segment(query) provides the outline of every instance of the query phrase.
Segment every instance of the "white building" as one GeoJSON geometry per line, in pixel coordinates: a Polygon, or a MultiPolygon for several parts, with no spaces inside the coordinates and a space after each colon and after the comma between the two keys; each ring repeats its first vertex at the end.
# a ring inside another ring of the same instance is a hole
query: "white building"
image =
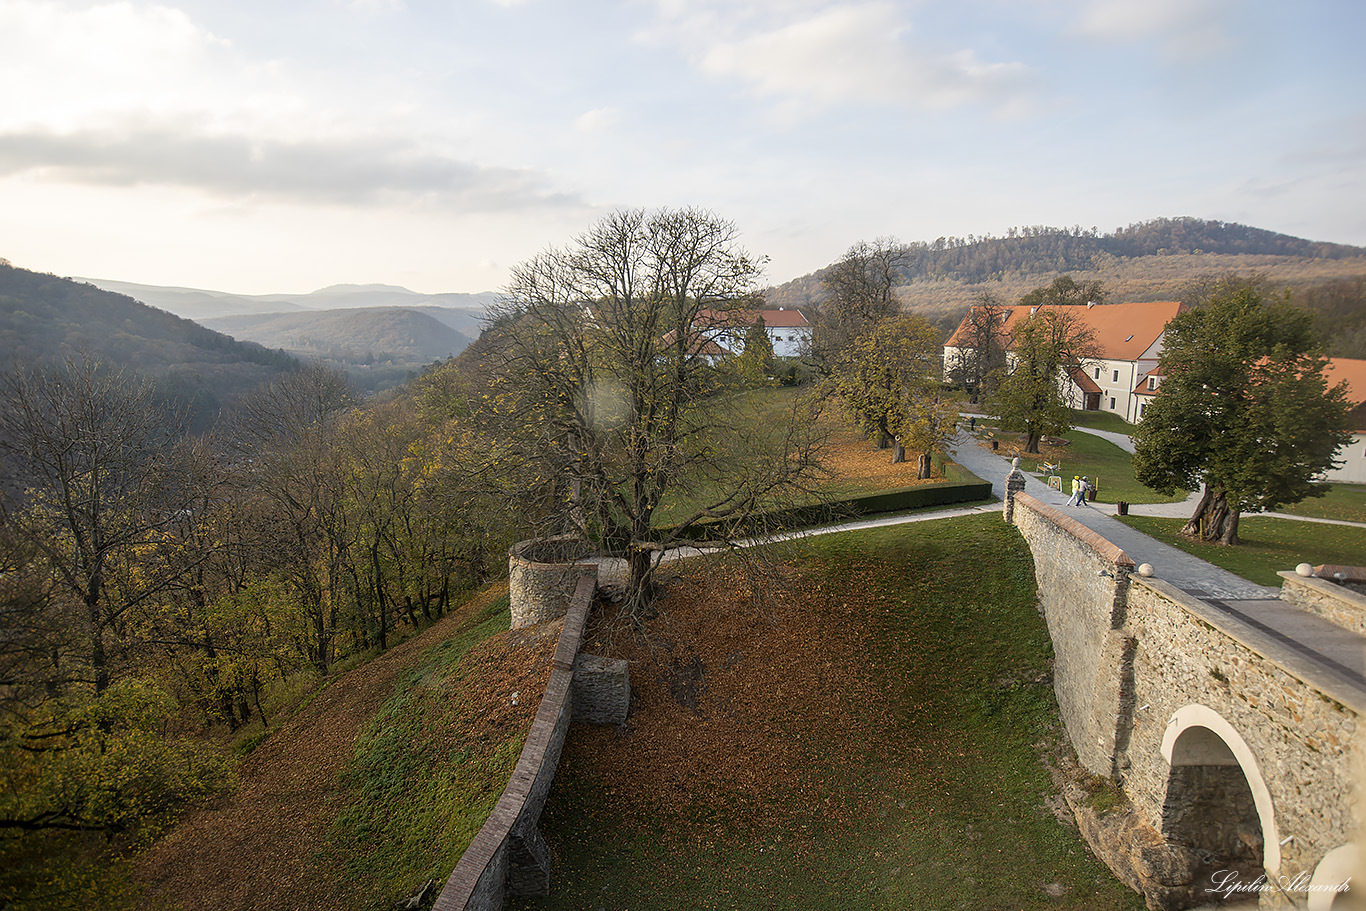
{"type": "Polygon", "coordinates": [[[1329,389],[1344,381],[1348,384],[1347,400],[1355,407],[1349,414],[1349,428],[1354,432],[1350,443],[1338,451],[1336,459],[1344,464],[1324,474],[1325,480],[1332,482],[1360,484],[1366,484],[1366,360],[1331,358],[1325,373],[1329,389]]]}
{"type": "MultiPolygon", "coordinates": [[[[1075,407],[1085,410],[1114,412],[1132,424],[1138,421],[1152,393],[1160,386],[1161,376],[1157,371],[1165,328],[1168,322],[1185,307],[1179,301],[1101,305],[1071,306],[1064,309],[1092,332],[1099,356],[1069,369],[1070,391],[1075,407]]],[[[1008,350],[1015,328],[1040,308],[1024,306],[1003,307],[999,332],[1002,345],[1008,350]]],[[[961,342],[967,336],[969,321],[966,317],[944,348],[946,375],[962,358],[961,342]]]]}
{"type": "Polygon", "coordinates": [[[808,352],[811,343],[812,325],[799,309],[781,309],[720,311],[704,310],[699,312],[693,326],[701,333],[737,355],[743,352],[745,336],[750,328],[761,318],[776,357],[796,357],[808,352]]]}

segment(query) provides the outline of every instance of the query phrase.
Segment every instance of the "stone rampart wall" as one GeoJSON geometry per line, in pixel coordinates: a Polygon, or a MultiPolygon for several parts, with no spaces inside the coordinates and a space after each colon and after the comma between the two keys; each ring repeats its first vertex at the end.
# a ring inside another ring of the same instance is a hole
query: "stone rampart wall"
{"type": "Polygon", "coordinates": [[[1013,521],[1031,547],[1039,594],[1055,653],[1054,688],[1069,737],[1083,766],[1094,774],[1112,775],[1118,728],[1116,722],[1126,697],[1122,673],[1133,647],[1123,632],[1124,596],[1134,564],[1119,548],[1058,510],[1020,492],[1014,498],[1013,521]]]}
{"type": "Polygon", "coordinates": [[[1283,571],[1277,574],[1282,578],[1282,599],[1310,612],[1314,613],[1343,628],[1366,637],[1366,596],[1346,587],[1315,577],[1303,577],[1294,572],[1283,571]]]}
{"type": "Polygon", "coordinates": [[[500,911],[507,891],[523,894],[543,894],[548,885],[549,853],[536,827],[547,797],[572,715],[574,665],[596,584],[596,566],[575,566],[572,594],[555,654],[551,676],[507,788],[453,871],[434,905],[434,911],[500,911]]]}

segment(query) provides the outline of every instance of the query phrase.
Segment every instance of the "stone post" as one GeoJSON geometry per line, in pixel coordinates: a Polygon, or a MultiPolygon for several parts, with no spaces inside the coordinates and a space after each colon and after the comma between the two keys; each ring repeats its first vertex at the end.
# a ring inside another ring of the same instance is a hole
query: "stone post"
{"type": "Polygon", "coordinates": [[[1024,490],[1026,485],[1026,477],[1019,466],[1021,460],[1017,457],[1012,460],[1012,467],[1005,480],[1005,494],[1003,506],[1003,517],[1005,522],[1013,524],[1014,499],[1016,494],[1024,490]]]}

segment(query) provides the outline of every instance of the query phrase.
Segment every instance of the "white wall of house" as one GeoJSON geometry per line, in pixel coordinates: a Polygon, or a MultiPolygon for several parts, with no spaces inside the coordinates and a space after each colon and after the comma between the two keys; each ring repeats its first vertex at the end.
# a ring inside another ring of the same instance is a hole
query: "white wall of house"
{"type": "Polygon", "coordinates": [[[1359,484],[1366,484],[1366,431],[1353,433],[1352,441],[1338,451],[1336,459],[1344,463],[1339,467],[1325,473],[1325,480],[1332,482],[1359,484]]]}

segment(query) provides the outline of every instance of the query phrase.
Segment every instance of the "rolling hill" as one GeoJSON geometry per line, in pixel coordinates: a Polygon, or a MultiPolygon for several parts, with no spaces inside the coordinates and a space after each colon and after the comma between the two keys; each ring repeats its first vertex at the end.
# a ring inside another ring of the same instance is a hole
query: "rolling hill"
{"type": "MultiPolygon", "coordinates": [[[[1366,320],[1366,248],[1310,241],[1233,223],[1180,218],[1155,220],[1101,235],[1095,229],[1034,227],[1011,230],[1006,237],[947,238],[907,244],[898,293],[905,309],[925,316],[942,329],[951,329],[982,294],[990,293],[1006,304],[1066,273],[1079,280],[1102,281],[1112,301],[1147,301],[1181,299],[1195,283],[1232,273],[1263,276],[1272,286],[1288,293],[1293,301],[1321,314],[1326,329],[1345,330],[1335,340],[1341,356],[1365,357],[1346,348],[1366,347],[1366,327],[1354,315],[1366,320]]],[[[767,290],[769,306],[812,307],[824,299],[823,269],[767,290]]]]}
{"type": "Polygon", "coordinates": [[[469,344],[469,338],[439,316],[451,312],[458,316],[464,312],[430,307],[420,309],[390,306],[352,309],[230,316],[203,320],[204,325],[240,339],[255,342],[267,347],[280,348],[303,357],[315,357],[352,365],[423,365],[458,353],[469,344]]]}
{"type": "Polygon", "coordinates": [[[19,363],[88,355],[157,379],[163,394],[193,407],[196,427],[201,429],[213,420],[220,408],[241,393],[298,365],[287,353],[236,339],[122,295],[76,281],[17,268],[0,259],[0,369],[19,363]]]}

